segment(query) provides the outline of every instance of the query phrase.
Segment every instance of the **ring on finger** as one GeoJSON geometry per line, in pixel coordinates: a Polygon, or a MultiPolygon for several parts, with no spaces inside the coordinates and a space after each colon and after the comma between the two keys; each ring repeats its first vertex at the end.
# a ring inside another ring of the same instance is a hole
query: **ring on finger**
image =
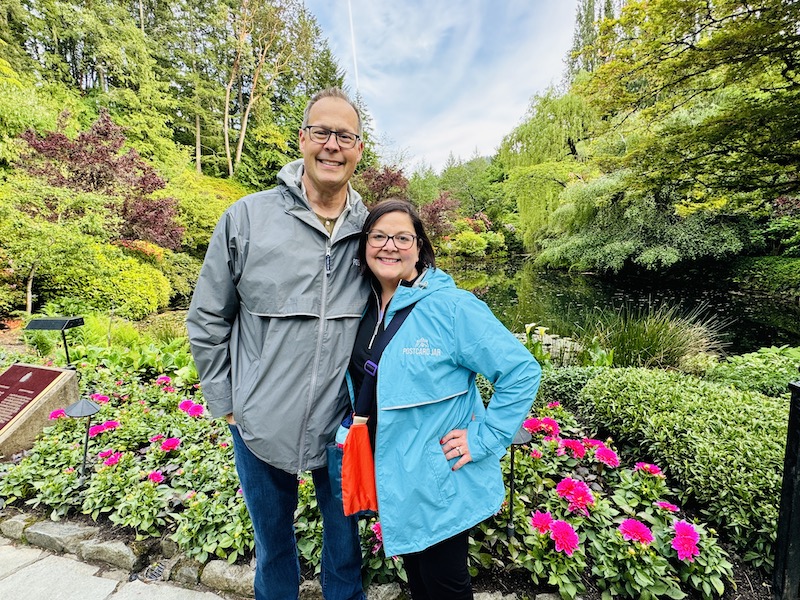
{"type": "Polygon", "coordinates": [[[463,455],[462,454],[462,451],[460,446],[456,446],[455,450],[456,450],[459,456],[463,455]]]}

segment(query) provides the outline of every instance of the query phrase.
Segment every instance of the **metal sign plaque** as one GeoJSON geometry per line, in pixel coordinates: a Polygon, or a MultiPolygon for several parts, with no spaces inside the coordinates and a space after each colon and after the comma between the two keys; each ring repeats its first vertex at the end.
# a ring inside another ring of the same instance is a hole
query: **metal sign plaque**
{"type": "Polygon", "coordinates": [[[23,364],[16,364],[11,366],[0,375],[0,432],[20,415],[24,413],[30,404],[52,386],[63,373],[62,370],[23,364]]]}

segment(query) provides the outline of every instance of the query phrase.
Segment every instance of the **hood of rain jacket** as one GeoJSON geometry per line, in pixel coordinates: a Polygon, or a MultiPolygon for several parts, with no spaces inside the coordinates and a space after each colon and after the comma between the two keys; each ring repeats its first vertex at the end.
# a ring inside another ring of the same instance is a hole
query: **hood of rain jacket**
{"type": "Polygon", "coordinates": [[[187,317],[191,346],[210,413],[216,418],[232,412],[247,447],[265,462],[294,474],[326,465],[325,445],[332,439],[347,407],[339,395],[358,325],[370,287],[359,273],[357,254],[358,240],[367,212],[357,193],[349,188],[347,205],[330,236],[313,212],[300,187],[303,165],[302,159],[285,166],[278,175],[279,186],[240,199],[223,214],[212,236],[187,317]]]}

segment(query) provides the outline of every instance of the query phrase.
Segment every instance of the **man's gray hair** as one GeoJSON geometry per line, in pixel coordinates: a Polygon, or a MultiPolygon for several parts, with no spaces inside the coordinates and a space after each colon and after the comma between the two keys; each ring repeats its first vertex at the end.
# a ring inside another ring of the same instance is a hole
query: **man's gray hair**
{"type": "Polygon", "coordinates": [[[313,105],[320,100],[324,98],[337,98],[346,101],[353,108],[357,115],[358,123],[358,135],[362,135],[362,120],[360,111],[358,107],[349,97],[344,91],[337,87],[331,87],[320,91],[313,96],[308,103],[305,109],[301,128],[306,128],[309,124],[309,114],[313,105]]]}

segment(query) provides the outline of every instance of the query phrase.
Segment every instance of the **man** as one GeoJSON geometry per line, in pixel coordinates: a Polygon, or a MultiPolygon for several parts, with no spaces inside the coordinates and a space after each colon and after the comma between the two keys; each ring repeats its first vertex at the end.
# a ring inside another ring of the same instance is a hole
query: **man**
{"type": "Polygon", "coordinates": [[[223,214],[212,236],[187,317],[188,335],[211,416],[226,417],[232,431],[237,470],[254,529],[256,550],[255,594],[257,600],[298,599],[300,575],[293,526],[299,477],[305,470],[311,470],[324,525],[321,580],[325,600],[363,599],[360,543],[356,519],[344,517],[341,501],[333,497],[326,467],[325,448],[349,407],[339,394],[368,290],[356,259],[359,234],[368,211],[348,183],[363,152],[361,119],[356,107],[340,89],[330,88],[315,95],[306,108],[298,139],[303,158],[282,167],[277,187],[239,199],[223,214]]]}

